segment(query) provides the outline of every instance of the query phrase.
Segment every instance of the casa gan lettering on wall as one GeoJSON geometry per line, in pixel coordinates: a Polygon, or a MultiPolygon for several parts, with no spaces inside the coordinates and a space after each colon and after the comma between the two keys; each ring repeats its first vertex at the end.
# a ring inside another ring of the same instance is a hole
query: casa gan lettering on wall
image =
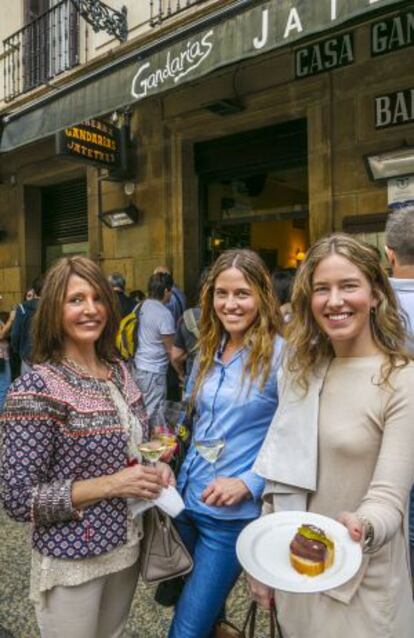
{"type": "Polygon", "coordinates": [[[345,33],[310,45],[297,50],[295,53],[295,74],[296,78],[302,78],[346,66],[354,62],[354,45],[352,33],[345,33]]]}
{"type": "Polygon", "coordinates": [[[66,128],[56,134],[56,153],[67,158],[73,159],[112,169],[120,167],[120,139],[119,130],[114,126],[100,119],[91,119],[71,127],[66,128]]]}
{"type": "Polygon", "coordinates": [[[414,88],[403,90],[388,94],[375,97],[375,125],[377,129],[405,124],[407,123],[414,122],[414,88]]]}
{"type": "Polygon", "coordinates": [[[377,56],[414,45],[414,9],[390,18],[384,19],[371,25],[371,56],[377,56]]]}

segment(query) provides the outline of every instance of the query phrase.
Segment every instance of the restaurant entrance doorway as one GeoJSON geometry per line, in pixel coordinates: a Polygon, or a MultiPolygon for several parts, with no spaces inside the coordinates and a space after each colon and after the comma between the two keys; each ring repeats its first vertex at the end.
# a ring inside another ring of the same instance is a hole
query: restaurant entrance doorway
{"type": "Polygon", "coordinates": [[[309,243],[308,222],[308,183],[306,129],[306,120],[295,120],[286,123],[233,135],[209,142],[197,144],[195,150],[196,169],[200,179],[202,226],[201,248],[202,266],[210,264],[224,250],[234,247],[247,247],[259,252],[270,270],[295,268],[303,257],[309,243]]]}

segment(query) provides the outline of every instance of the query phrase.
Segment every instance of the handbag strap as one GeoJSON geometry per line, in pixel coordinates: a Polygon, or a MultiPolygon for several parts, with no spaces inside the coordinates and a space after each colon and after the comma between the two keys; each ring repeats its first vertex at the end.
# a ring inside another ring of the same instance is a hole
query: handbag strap
{"type": "MultiPolygon", "coordinates": [[[[245,621],[243,625],[243,635],[247,638],[254,638],[255,632],[257,609],[257,602],[252,602],[247,613],[245,621]]],[[[271,604],[269,617],[270,623],[270,638],[283,638],[283,634],[278,620],[276,608],[274,601],[271,604]]]]}
{"type": "Polygon", "coordinates": [[[255,627],[256,621],[257,608],[257,604],[254,600],[250,605],[244,623],[243,622],[242,635],[246,638],[254,638],[255,627]],[[246,632],[250,632],[247,634],[246,632]]]}
{"type": "Polygon", "coordinates": [[[276,638],[276,629],[277,631],[277,638],[283,638],[283,634],[278,620],[276,607],[274,601],[272,601],[270,611],[270,638],[276,638]]]}

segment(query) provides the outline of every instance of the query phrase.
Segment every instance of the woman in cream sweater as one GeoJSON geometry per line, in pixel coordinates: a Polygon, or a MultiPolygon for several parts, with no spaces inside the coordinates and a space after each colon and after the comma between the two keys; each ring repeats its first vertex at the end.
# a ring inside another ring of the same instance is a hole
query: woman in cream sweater
{"type": "MultiPolygon", "coordinates": [[[[336,518],[346,526],[351,537],[363,545],[363,562],[353,579],[336,589],[317,594],[291,594],[276,592],[276,605],[285,638],[333,638],[347,638],[351,635],[364,638],[412,638],[414,623],[414,609],[409,571],[408,548],[405,523],[408,497],[414,477],[414,365],[404,350],[404,335],[394,296],[374,248],[342,233],[318,240],[309,251],[296,278],[292,297],[293,319],[288,330],[289,351],[285,367],[284,383],[280,387],[280,405],[253,470],[266,478],[266,510],[302,509],[336,518]]],[[[267,607],[275,592],[251,579],[252,596],[267,607]]]]}

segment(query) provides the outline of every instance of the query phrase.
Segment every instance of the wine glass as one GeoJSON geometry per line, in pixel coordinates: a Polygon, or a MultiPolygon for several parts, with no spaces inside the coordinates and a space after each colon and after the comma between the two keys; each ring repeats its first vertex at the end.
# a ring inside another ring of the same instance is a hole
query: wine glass
{"type": "Polygon", "coordinates": [[[166,407],[167,402],[164,402],[164,405],[157,410],[152,416],[150,420],[150,430],[152,434],[152,438],[159,439],[164,445],[166,450],[174,451],[176,444],[176,438],[172,424],[168,413],[166,407]]]}
{"type": "Polygon", "coordinates": [[[157,434],[148,441],[141,443],[138,448],[142,456],[150,465],[155,466],[161,457],[168,448],[167,444],[162,440],[159,434],[157,434]]]}
{"type": "Polygon", "coordinates": [[[175,449],[176,445],[176,437],[174,433],[168,430],[166,431],[160,431],[159,436],[160,440],[164,443],[167,449],[171,450],[175,449]]]}
{"type": "Polygon", "coordinates": [[[140,444],[139,449],[143,457],[150,465],[155,466],[165,452],[168,448],[167,443],[161,439],[161,434],[164,430],[165,424],[164,414],[162,408],[158,408],[149,418],[150,434],[149,440],[140,444]]]}
{"type": "Polygon", "coordinates": [[[225,447],[225,442],[224,438],[220,437],[214,438],[195,438],[194,443],[197,451],[206,461],[212,465],[214,478],[216,478],[216,463],[218,459],[222,453],[225,447]]]}

